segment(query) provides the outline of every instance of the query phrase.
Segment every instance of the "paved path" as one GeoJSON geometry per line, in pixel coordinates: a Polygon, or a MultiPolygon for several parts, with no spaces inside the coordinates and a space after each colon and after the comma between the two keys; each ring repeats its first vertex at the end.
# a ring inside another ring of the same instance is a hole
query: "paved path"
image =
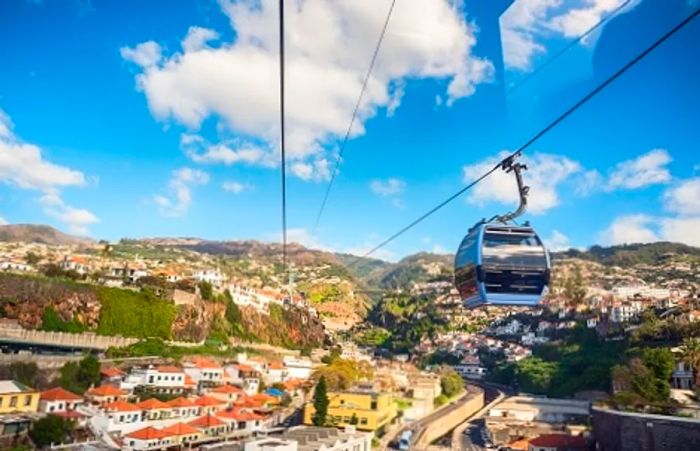
{"type": "Polygon", "coordinates": [[[487,385],[483,385],[485,395],[486,405],[463,423],[458,426],[453,430],[452,437],[452,451],[482,451],[486,449],[482,434],[485,424],[482,418],[491,408],[502,401],[505,396],[502,391],[494,387],[487,385]]]}

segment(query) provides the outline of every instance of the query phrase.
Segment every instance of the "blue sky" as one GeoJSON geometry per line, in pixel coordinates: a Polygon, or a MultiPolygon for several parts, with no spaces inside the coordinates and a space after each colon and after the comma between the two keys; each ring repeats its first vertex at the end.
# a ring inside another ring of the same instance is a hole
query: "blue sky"
{"type": "MultiPolygon", "coordinates": [[[[0,3],[0,218],[7,223],[48,223],[66,231],[109,239],[155,236],[196,236],[214,239],[278,239],[280,232],[276,18],[275,1],[161,1],[11,0],[0,3]]],[[[390,1],[288,1],[288,222],[292,239],[314,247],[362,253],[466,184],[502,152],[519,146],[581,96],[699,6],[691,0],[661,2],[633,0],[599,30],[510,93],[506,92],[578,35],[622,4],[624,0],[516,0],[499,19],[499,2],[398,0],[320,228],[312,233],[315,217],[390,1]]],[[[696,19],[526,152],[526,181],[531,187],[531,208],[527,216],[553,248],[671,239],[700,246],[700,92],[698,48],[700,19],[696,19]]],[[[515,194],[513,180],[498,174],[382,250],[377,256],[394,259],[418,250],[451,251],[474,222],[514,207],[515,194]]]]}

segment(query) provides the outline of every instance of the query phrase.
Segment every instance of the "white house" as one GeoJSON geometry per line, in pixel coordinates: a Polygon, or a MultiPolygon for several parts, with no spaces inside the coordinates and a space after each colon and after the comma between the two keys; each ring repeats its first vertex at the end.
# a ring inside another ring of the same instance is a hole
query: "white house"
{"type": "Polygon", "coordinates": [[[0,270],[6,271],[23,272],[31,272],[35,269],[31,266],[19,260],[15,259],[7,259],[0,262],[0,270]]]}
{"type": "Polygon", "coordinates": [[[174,394],[182,393],[185,389],[185,371],[179,367],[171,366],[157,366],[149,365],[148,367],[142,368],[133,368],[128,376],[121,382],[120,387],[127,390],[132,390],[138,386],[142,386],[154,391],[161,393],[174,394]]]}
{"type": "Polygon", "coordinates": [[[308,379],[312,376],[313,369],[311,360],[307,358],[297,358],[290,356],[286,356],[283,361],[285,367],[286,367],[289,378],[298,379],[308,379]]]}
{"type": "Polygon", "coordinates": [[[203,358],[195,358],[190,361],[184,363],[183,366],[184,371],[197,385],[198,389],[199,389],[216,385],[220,385],[224,383],[224,368],[216,362],[212,360],[203,358]]]}
{"type": "Polygon", "coordinates": [[[88,257],[79,255],[72,256],[66,256],[59,266],[66,271],[74,271],[81,275],[89,273],[92,269],[88,257]]]}
{"type": "Polygon", "coordinates": [[[221,287],[226,280],[226,277],[217,269],[201,269],[193,272],[191,278],[198,282],[207,282],[211,284],[216,287],[221,287]]]}

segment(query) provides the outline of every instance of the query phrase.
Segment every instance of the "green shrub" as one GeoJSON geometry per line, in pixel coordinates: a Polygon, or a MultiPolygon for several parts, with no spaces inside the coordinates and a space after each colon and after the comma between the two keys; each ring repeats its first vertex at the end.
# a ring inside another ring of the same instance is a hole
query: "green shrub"
{"type": "Polygon", "coordinates": [[[149,292],[136,292],[114,288],[99,287],[95,290],[102,305],[97,333],[104,335],[118,335],[147,338],[156,338],[171,339],[171,327],[176,315],[176,307],[167,301],[159,298],[149,292]]]}

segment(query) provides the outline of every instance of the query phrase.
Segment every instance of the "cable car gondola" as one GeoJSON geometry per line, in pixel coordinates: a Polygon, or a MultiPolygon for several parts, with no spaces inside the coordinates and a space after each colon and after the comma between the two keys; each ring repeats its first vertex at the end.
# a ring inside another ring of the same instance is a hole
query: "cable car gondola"
{"type": "Polygon", "coordinates": [[[523,185],[521,170],[527,169],[525,165],[514,163],[512,157],[502,162],[502,169],[515,174],[520,194],[520,205],[516,211],[502,216],[495,217],[488,221],[481,221],[471,228],[458,249],[455,259],[455,285],[465,305],[471,308],[483,305],[521,306],[537,306],[548,290],[551,266],[548,252],[534,229],[527,224],[521,225],[508,224],[515,218],[524,212],[527,204],[528,187],[523,185]]]}

